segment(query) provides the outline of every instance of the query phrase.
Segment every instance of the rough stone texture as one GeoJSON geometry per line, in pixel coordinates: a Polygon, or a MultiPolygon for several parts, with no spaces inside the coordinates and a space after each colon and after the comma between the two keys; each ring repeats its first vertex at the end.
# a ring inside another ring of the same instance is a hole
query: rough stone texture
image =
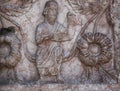
{"type": "MultiPolygon", "coordinates": [[[[105,47],[106,50],[108,50],[105,55],[107,56],[102,56],[104,60],[102,63],[102,67],[101,66],[101,62],[99,63],[97,59],[92,58],[88,60],[90,56],[86,56],[86,52],[85,48],[86,49],[88,45],[86,45],[86,40],[83,40],[78,47],[81,51],[82,50],[81,54],[77,55],[72,55],[66,60],[65,58],[65,62],[61,63],[61,69],[58,71],[61,71],[61,75],[57,70],[57,76],[59,75],[65,83],[64,84],[60,84],[49,82],[48,81],[46,85],[41,83],[41,78],[40,81],[39,78],[41,77],[41,73],[38,69],[39,64],[37,66],[34,56],[38,47],[35,40],[36,38],[36,33],[35,33],[37,25],[44,21],[45,16],[43,18],[42,13],[45,7],[44,6],[47,0],[8,0],[4,0],[4,2],[0,1],[0,10],[1,22],[0,26],[3,27],[7,28],[10,26],[15,26],[16,32],[15,34],[17,35],[21,42],[21,51],[20,49],[21,55],[22,53],[21,59],[16,66],[14,70],[15,70],[16,81],[15,82],[10,80],[10,81],[9,85],[1,85],[0,87],[0,91],[56,91],[119,91],[120,87],[119,84],[120,74],[119,76],[120,68],[120,6],[119,8],[120,1],[118,0],[114,0],[114,4],[111,7],[111,12],[110,10],[111,18],[106,16],[110,16],[109,13],[103,13],[102,17],[99,14],[105,8],[105,6],[109,0],[100,0],[98,1],[103,2],[101,7],[97,1],[98,0],[55,0],[57,1],[59,5],[58,18],[59,23],[66,28],[67,28],[69,36],[72,38],[70,41],[66,41],[62,43],[61,42],[62,47],[65,51],[65,56],[70,53],[73,52],[73,54],[80,52],[75,48],[74,44],[76,43],[76,37],[79,37],[79,39],[83,38],[82,33],[86,35],[89,31],[90,32],[94,33],[99,32],[107,36],[108,39],[104,40],[105,41],[103,45],[107,44],[105,47]],[[104,83],[118,83],[116,84],[110,84],[112,85],[105,84],[101,84],[101,81],[99,77],[101,73],[104,78],[105,76],[105,81],[107,80],[108,81],[104,83]],[[95,18],[97,22],[93,21],[89,21],[94,14],[98,14],[99,15],[95,18]],[[91,22],[88,27],[86,23],[88,22],[88,21],[91,22]],[[78,33],[82,30],[81,35],[78,36],[78,33]],[[83,73],[85,68],[86,69],[87,69],[86,73],[83,73]],[[34,81],[39,80],[38,83],[37,81],[34,85],[34,81]],[[84,74],[87,75],[85,79],[84,77],[86,76],[80,74],[84,74]],[[107,71],[110,75],[104,73],[107,71]],[[21,84],[18,83],[25,83],[25,85],[21,84]],[[93,84],[91,83],[97,83],[97,85],[93,84]],[[110,48],[107,48],[109,44],[110,48]],[[8,1],[10,6],[8,6],[8,1]],[[101,69],[103,67],[105,70],[101,69]],[[82,79],[84,81],[81,81],[81,77],[82,79]],[[13,6],[15,7],[10,7],[13,6]],[[11,9],[14,8],[13,10],[11,9]],[[75,50],[74,52],[72,51],[75,50]],[[112,54],[111,52],[112,49],[112,54]],[[99,71],[97,70],[100,69],[99,71]],[[85,84],[80,84],[83,83],[85,84]]],[[[90,50],[88,50],[86,50],[92,52],[91,53],[92,54],[97,52],[93,50],[95,50],[99,51],[99,48],[93,45],[90,50]]],[[[90,34],[90,36],[88,35],[87,41],[93,41],[93,38],[91,38],[91,35],[94,36],[94,35],[90,34]]],[[[96,36],[96,40],[98,38],[99,40],[98,36],[96,36]]],[[[53,74],[54,72],[55,74],[55,68],[54,70],[53,74]]],[[[106,38],[106,37],[102,37],[102,38],[106,38]]],[[[77,44],[79,45],[78,41],[77,44]]],[[[55,81],[56,79],[53,78],[55,81]]],[[[97,44],[97,42],[94,43],[97,44]]],[[[9,72],[6,73],[9,74],[9,72]]],[[[38,41],[40,40],[39,38],[38,41]]]]}
{"type": "Polygon", "coordinates": [[[60,84],[48,84],[44,85],[27,85],[29,86],[23,85],[16,85],[12,86],[14,85],[6,86],[0,86],[0,91],[119,91],[120,88],[119,85],[113,85],[115,84],[111,85],[74,85],[60,84]]]}

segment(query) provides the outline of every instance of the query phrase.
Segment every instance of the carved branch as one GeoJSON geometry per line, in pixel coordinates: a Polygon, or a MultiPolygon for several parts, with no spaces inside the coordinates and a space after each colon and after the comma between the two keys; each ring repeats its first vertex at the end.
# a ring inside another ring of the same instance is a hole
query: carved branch
{"type": "Polygon", "coordinates": [[[36,3],[37,0],[19,0],[15,3],[10,3],[8,4],[9,1],[4,4],[0,4],[0,12],[1,12],[9,16],[13,16],[16,17],[26,14],[32,7],[34,3],[36,3]]]}

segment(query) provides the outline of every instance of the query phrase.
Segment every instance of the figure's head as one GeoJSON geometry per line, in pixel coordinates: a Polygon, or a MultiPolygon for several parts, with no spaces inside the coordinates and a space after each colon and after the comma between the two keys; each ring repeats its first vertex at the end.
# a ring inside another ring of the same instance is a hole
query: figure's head
{"type": "Polygon", "coordinates": [[[56,21],[58,13],[58,3],[54,0],[51,0],[47,1],[44,7],[43,14],[44,17],[49,21],[56,21]]]}
{"type": "Polygon", "coordinates": [[[67,15],[67,21],[68,25],[72,25],[73,26],[77,25],[77,21],[76,23],[77,19],[76,21],[76,15],[74,13],[70,12],[68,12],[67,15]]]}

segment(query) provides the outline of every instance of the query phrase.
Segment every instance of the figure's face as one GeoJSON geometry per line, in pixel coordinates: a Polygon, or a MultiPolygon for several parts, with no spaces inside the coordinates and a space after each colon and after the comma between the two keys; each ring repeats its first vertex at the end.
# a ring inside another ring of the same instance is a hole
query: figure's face
{"type": "Polygon", "coordinates": [[[67,20],[68,24],[73,26],[77,25],[77,21],[76,23],[77,19],[76,21],[76,15],[72,13],[69,13],[67,16],[67,20]]]}
{"type": "Polygon", "coordinates": [[[55,21],[57,19],[58,11],[58,5],[54,2],[50,2],[48,8],[46,18],[50,21],[55,21]]]}

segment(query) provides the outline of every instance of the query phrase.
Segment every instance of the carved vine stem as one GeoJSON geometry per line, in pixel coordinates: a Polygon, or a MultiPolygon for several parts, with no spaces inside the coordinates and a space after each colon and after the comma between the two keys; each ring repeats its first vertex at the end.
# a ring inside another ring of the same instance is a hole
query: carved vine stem
{"type": "Polygon", "coordinates": [[[16,21],[12,19],[8,16],[4,14],[1,12],[0,11],[0,16],[7,20],[16,26],[20,31],[20,34],[22,32],[22,28],[21,27],[16,21]]]}
{"type": "Polygon", "coordinates": [[[19,0],[18,3],[19,1],[23,4],[16,6],[18,5],[7,4],[9,5],[0,5],[0,12],[1,12],[8,16],[18,17],[23,15],[27,13],[27,11],[28,13],[31,8],[32,8],[33,4],[37,2],[39,0],[19,0]],[[8,9],[8,7],[9,7],[9,8],[8,9]]]}
{"type": "Polygon", "coordinates": [[[4,23],[0,15],[0,23],[3,25],[1,27],[3,28],[4,27],[4,23]]]}
{"type": "Polygon", "coordinates": [[[112,22],[111,13],[111,5],[113,1],[114,0],[110,0],[109,2],[109,6],[108,6],[106,14],[107,22],[108,23],[110,28],[111,28],[112,35],[113,47],[113,57],[114,65],[114,69],[117,70],[116,66],[115,53],[115,36],[114,23],[112,22]]]}
{"type": "Polygon", "coordinates": [[[80,35],[81,37],[85,32],[85,31],[90,24],[94,21],[94,18],[95,20],[98,14],[94,14],[87,22],[82,28],[80,32],[78,34],[75,40],[74,44],[71,49],[70,52],[71,53],[67,60],[63,61],[66,62],[68,60],[73,59],[71,58],[75,55],[72,55],[75,53],[73,53],[76,47],[76,43],[80,35]]]}
{"type": "MultiPolygon", "coordinates": [[[[27,13],[27,11],[28,13],[31,8],[32,8],[33,4],[34,4],[39,0],[21,0],[22,4],[22,6],[17,6],[17,10],[15,6],[14,8],[14,6],[10,8],[6,7],[6,5],[4,6],[1,5],[0,8],[0,16],[2,17],[1,19],[1,23],[4,28],[4,22],[2,22],[2,19],[3,18],[10,22],[17,27],[19,31],[18,31],[20,34],[21,37],[23,34],[23,30],[21,26],[19,25],[21,24],[19,24],[14,20],[10,17],[18,17],[23,15],[27,13]],[[9,13],[12,12],[14,13],[9,13]]],[[[31,55],[26,54],[28,53],[25,53],[25,56],[31,61],[29,62],[33,62],[33,60],[36,59],[32,56],[31,58],[31,55]]],[[[27,48],[25,48],[27,47],[23,45],[25,43],[22,43],[22,45],[26,50],[24,51],[27,52],[29,52],[27,48]]]]}
{"type": "Polygon", "coordinates": [[[95,21],[94,28],[93,29],[93,33],[96,33],[97,31],[97,25],[98,25],[100,20],[102,16],[106,11],[108,8],[109,4],[105,6],[105,7],[100,13],[97,17],[95,21]]]}

